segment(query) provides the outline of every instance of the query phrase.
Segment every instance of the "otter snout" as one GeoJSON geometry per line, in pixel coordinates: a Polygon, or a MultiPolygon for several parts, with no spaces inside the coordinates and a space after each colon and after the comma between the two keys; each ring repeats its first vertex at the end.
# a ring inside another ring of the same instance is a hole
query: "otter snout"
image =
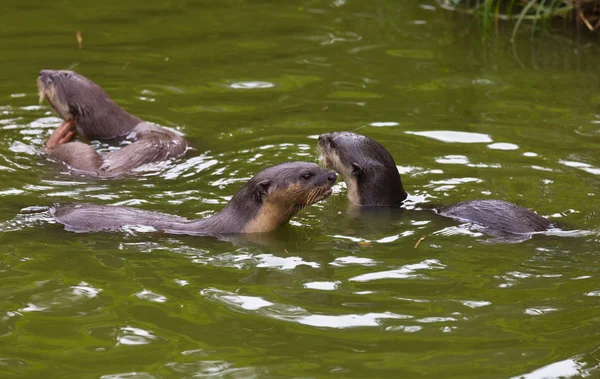
{"type": "Polygon", "coordinates": [[[318,136],[318,145],[323,149],[329,147],[331,147],[331,143],[333,138],[333,133],[324,133],[318,136]]]}
{"type": "Polygon", "coordinates": [[[57,72],[56,70],[50,70],[44,69],[39,72],[37,81],[39,94],[39,100],[41,104],[45,98],[51,101],[55,94],[55,76],[57,72]]]}
{"type": "Polygon", "coordinates": [[[326,198],[332,194],[332,188],[336,181],[337,177],[336,173],[329,170],[322,169],[322,174],[318,175],[316,179],[314,190],[318,191],[314,193],[317,195],[308,201],[307,200],[308,205],[326,198]]]}
{"type": "Polygon", "coordinates": [[[318,167],[315,178],[309,179],[317,186],[327,186],[332,187],[335,183],[337,178],[337,174],[333,171],[324,168],[318,167]]]}
{"type": "Polygon", "coordinates": [[[51,74],[51,70],[41,70],[38,75],[37,84],[38,88],[39,100],[40,105],[45,98],[49,97],[48,91],[53,84],[53,79],[51,74]]]}
{"type": "Polygon", "coordinates": [[[43,88],[46,88],[51,85],[54,84],[54,75],[55,77],[57,71],[53,70],[41,70],[38,75],[38,85],[43,85],[43,88]]]}
{"type": "Polygon", "coordinates": [[[66,120],[73,117],[69,110],[69,105],[68,96],[65,95],[65,90],[64,81],[69,79],[72,75],[72,71],[62,70],[50,70],[44,69],[39,72],[37,81],[39,94],[39,99],[41,104],[46,99],[50,105],[60,117],[66,120]]]}
{"type": "Polygon", "coordinates": [[[63,80],[67,80],[76,75],[74,72],[69,70],[54,70],[44,69],[39,72],[38,77],[38,82],[46,86],[52,85],[57,81],[63,80]]]}

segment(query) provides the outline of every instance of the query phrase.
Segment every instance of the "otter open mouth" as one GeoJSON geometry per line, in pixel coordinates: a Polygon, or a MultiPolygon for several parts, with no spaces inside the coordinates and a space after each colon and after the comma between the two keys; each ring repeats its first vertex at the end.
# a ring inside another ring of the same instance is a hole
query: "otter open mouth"
{"type": "Polygon", "coordinates": [[[311,205],[323,200],[331,195],[333,191],[331,186],[324,186],[326,187],[321,187],[317,188],[311,192],[307,198],[306,205],[311,205]]]}
{"type": "Polygon", "coordinates": [[[297,212],[306,207],[314,204],[325,199],[331,195],[333,191],[331,186],[322,186],[324,187],[319,187],[312,190],[308,193],[305,199],[300,203],[295,203],[295,207],[297,212]]]}

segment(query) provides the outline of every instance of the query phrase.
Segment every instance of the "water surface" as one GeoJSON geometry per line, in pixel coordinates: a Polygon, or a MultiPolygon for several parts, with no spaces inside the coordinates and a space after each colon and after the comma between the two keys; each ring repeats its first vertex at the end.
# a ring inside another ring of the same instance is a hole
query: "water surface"
{"type": "Polygon", "coordinates": [[[433,377],[437,378],[586,377],[600,375],[599,249],[600,121],[597,64],[600,54],[596,43],[561,34],[543,35],[531,43],[527,30],[514,46],[508,43],[510,27],[484,45],[468,19],[437,10],[433,1],[310,1],[291,2],[229,1],[74,2],[7,2],[2,13],[0,104],[0,347],[1,377],[177,378],[188,377],[251,378],[313,377],[320,378],[433,377]],[[394,155],[412,203],[445,203],[480,198],[495,198],[514,202],[560,222],[562,229],[518,244],[488,244],[487,238],[461,225],[415,209],[357,213],[346,203],[344,184],[337,184],[332,198],[306,210],[275,235],[230,241],[139,232],[74,234],[42,219],[23,214],[22,208],[72,201],[128,205],[191,217],[202,217],[218,211],[249,177],[267,166],[287,160],[315,160],[316,136],[322,132],[353,130],[380,140],[394,155]],[[75,176],[39,155],[43,143],[60,121],[46,104],[38,105],[35,81],[39,69],[73,67],[105,88],[115,101],[137,116],[182,131],[197,150],[186,160],[164,164],[124,180],[106,181],[75,176]],[[82,47],[77,48],[76,30],[81,31],[82,47]]]}

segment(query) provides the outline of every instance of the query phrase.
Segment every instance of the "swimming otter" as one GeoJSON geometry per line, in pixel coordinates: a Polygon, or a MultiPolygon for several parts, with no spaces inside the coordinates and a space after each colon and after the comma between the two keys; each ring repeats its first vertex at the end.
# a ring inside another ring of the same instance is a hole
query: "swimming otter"
{"type": "Polygon", "coordinates": [[[336,174],[313,163],[303,162],[287,162],[264,169],[249,180],[220,212],[208,218],[197,220],[192,220],[172,215],[126,207],[85,204],[71,204],[54,206],[51,212],[57,222],[63,224],[68,231],[81,232],[116,231],[128,226],[147,226],[159,231],[176,234],[205,235],[215,235],[235,233],[250,233],[269,232],[286,223],[300,210],[329,196],[336,179],[336,174]]]}
{"type": "Polygon", "coordinates": [[[63,162],[75,170],[90,175],[105,177],[118,177],[144,164],[180,157],[187,151],[187,145],[183,137],[165,128],[146,122],[139,118],[128,113],[114,102],[101,87],[83,76],[72,71],[40,70],[37,81],[41,103],[45,98],[58,115],[65,120],[54,132],[45,145],[46,152],[50,158],[63,162]],[[76,132],[88,140],[115,141],[131,140],[132,143],[116,151],[101,155],[91,146],[81,142],[69,142],[76,132]]]}
{"type": "MultiPolygon", "coordinates": [[[[352,132],[335,132],[319,135],[318,146],[324,166],[340,173],[348,189],[348,199],[359,206],[400,206],[408,196],[402,185],[401,178],[391,154],[380,144],[371,138],[352,132]]],[[[473,200],[433,208],[437,214],[464,222],[470,222],[480,226],[486,234],[497,236],[514,235],[524,235],[544,231],[555,225],[551,221],[515,204],[499,200],[473,200]]]]}

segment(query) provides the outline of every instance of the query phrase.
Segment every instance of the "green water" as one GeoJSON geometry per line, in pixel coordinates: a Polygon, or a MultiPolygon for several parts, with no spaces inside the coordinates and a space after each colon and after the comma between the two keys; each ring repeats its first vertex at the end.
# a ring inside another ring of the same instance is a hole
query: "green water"
{"type": "Polygon", "coordinates": [[[598,69],[600,50],[595,42],[554,33],[530,42],[527,29],[514,46],[509,45],[510,26],[484,46],[469,19],[434,9],[434,1],[169,1],[136,2],[4,1],[0,19],[0,228],[0,378],[489,378],[600,377],[600,207],[600,97],[598,69]],[[561,230],[517,244],[487,244],[486,238],[457,224],[423,212],[358,214],[349,208],[340,183],[332,197],[306,210],[273,236],[228,242],[207,238],[139,233],[75,234],[21,213],[22,208],[72,201],[129,205],[191,217],[205,216],[220,209],[246,179],[266,166],[288,160],[316,160],[314,150],[318,133],[352,129],[381,141],[393,153],[413,202],[445,203],[478,198],[495,198],[515,202],[561,222],[561,230]],[[136,116],[180,130],[198,150],[187,160],[166,165],[125,180],[107,181],[76,177],[36,153],[59,122],[46,104],[38,106],[35,81],[40,68],[68,68],[76,64],[76,70],[102,85],[115,100],[136,116]],[[76,31],[81,30],[83,48],[77,49],[76,31]]]}

